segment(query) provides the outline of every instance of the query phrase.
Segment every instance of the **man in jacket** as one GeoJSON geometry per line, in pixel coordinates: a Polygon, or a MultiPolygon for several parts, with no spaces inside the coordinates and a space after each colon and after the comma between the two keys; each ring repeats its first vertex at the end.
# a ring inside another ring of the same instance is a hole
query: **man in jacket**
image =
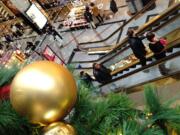
{"type": "Polygon", "coordinates": [[[135,56],[135,57],[139,59],[142,66],[145,66],[146,64],[146,53],[147,53],[144,45],[142,41],[144,37],[141,38],[136,35],[134,31],[135,30],[130,29],[127,34],[128,36],[128,42],[135,56]]]}
{"type": "Polygon", "coordinates": [[[100,83],[105,83],[111,81],[112,77],[110,73],[112,72],[110,71],[112,70],[108,69],[102,65],[100,64],[94,63],[93,66],[93,73],[96,80],[97,81],[100,83]]]}
{"type": "Polygon", "coordinates": [[[87,5],[84,13],[85,20],[89,23],[90,23],[90,25],[94,30],[96,27],[94,23],[92,15],[88,6],[87,5]]]}

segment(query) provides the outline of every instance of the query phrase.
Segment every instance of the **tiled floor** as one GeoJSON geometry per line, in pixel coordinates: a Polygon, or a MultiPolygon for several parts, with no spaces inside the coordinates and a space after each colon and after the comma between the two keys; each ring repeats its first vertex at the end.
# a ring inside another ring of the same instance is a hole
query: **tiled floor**
{"type": "MultiPolygon", "coordinates": [[[[116,24],[99,26],[98,28],[94,30],[88,29],[83,30],[73,31],[74,39],[75,37],[78,42],[78,43],[101,40],[105,38],[118,28],[123,23],[118,23],[116,24]]],[[[152,14],[158,14],[167,8],[169,0],[166,1],[162,0],[157,0],[156,4],[157,6],[156,8],[152,10],[147,12],[142,16],[136,20],[134,20],[126,26],[124,27],[120,41],[127,36],[126,35],[126,34],[129,27],[135,27],[143,25],[146,21],[148,16],[152,14]]],[[[127,14],[128,9],[125,5],[125,7],[119,9],[118,13],[115,16],[115,17],[109,20],[105,21],[106,22],[110,22],[120,20],[126,20],[132,17],[127,14]]],[[[116,42],[119,34],[115,34],[113,37],[103,43],[88,44],[84,46],[84,45],[80,47],[86,47],[84,48],[91,47],[101,46],[108,45],[114,45],[116,42]]],[[[71,37],[67,34],[66,33],[65,39],[70,41],[71,39],[71,37]],[[67,37],[69,38],[66,38],[67,37]]],[[[73,42],[72,42],[68,45],[72,45],[73,42]]]]}
{"type": "MultiPolygon", "coordinates": [[[[122,25],[122,24],[123,23],[120,22],[116,23],[99,26],[97,29],[91,30],[93,29],[86,29],[70,32],[60,32],[62,31],[61,29],[57,29],[63,37],[63,45],[65,46],[60,49],[59,47],[59,43],[55,43],[52,38],[50,38],[47,36],[45,40],[44,39],[42,45],[41,49],[42,48],[47,45],[51,45],[53,50],[61,57],[67,62],[71,54],[73,49],[75,48],[82,42],[96,41],[104,39],[122,25]]],[[[157,7],[153,10],[146,12],[145,14],[135,21],[133,21],[124,28],[121,36],[120,41],[126,36],[127,30],[130,27],[138,26],[144,24],[148,15],[152,14],[156,14],[161,12],[165,9],[167,8],[169,0],[163,1],[165,0],[157,0],[157,7]]],[[[107,20],[105,20],[105,24],[106,23],[114,21],[126,20],[132,17],[127,14],[128,8],[127,8],[125,0],[121,0],[123,1],[117,1],[119,7],[120,6],[125,6],[121,8],[120,8],[114,18],[107,20]]],[[[111,38],[104,42],[94,44],[90,44],[80,47],[86,47],[84,48],[91,47],[113,45],[115,44],[119,35],[119,31],[111,38]]],[[[21,44],[25,44],[24,41],[33,41],[36,39],[32,39],[30,38],[23,41],[18,41],[20,45],[21,44]]],[[[108,4],[104,5],[105,9],[106,10],[110,9],[108,4]]],[[[44,38],[43,36],[41,37],[37,36],[37,40],[40,40],[44,38]]],[[[59,22],[53,24],[57,27],[59,26],[59,22]]],[[[87,54],[87,57],[82,57],[85,59],[89,59],[87,54]]],[[[78,60],[79,57],[75,57],[78,58],[73,60],[78,60]]]]}

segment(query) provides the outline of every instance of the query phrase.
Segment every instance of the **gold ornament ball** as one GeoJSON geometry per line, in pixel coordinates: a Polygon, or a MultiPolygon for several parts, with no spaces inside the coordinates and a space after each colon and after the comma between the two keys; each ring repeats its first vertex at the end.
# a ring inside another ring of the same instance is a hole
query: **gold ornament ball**
{"type": "Polygon", "coordinates": [[[12,105],[16,111],[25,116],[29,118],[32,123],[46,125],[53,122],[57,121],[63,118],[70,112],[74,105],[76,101],[77,95],[77,89],[75,81],[71,73],[64,67],[53,62],[47,61],[38,61],[24,67],[15,77],[11,85],[10,98],[12,105]]]}
{"type": "Polygon", "coordinates": [[[75,130],[71,125],[60,122],[55,122],[57,123],[53,123],[48,126],[44,128],[44,131],[43,135],[76,135],[76,131],[75,130]]]}

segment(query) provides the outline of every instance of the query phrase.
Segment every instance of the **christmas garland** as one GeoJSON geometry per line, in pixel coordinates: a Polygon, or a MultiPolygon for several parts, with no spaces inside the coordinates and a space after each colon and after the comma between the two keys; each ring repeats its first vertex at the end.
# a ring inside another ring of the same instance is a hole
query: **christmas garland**
{"type": "Polygon", "coordinates": [[[39,133],[39,127],[35,125],[30,124],[28,120],[28,119],[25,118],[21,116],[13,109],[9,100],[10,84],[17,72],[20,70],[21,66],[16,65],[18,64],[14,64],[10,66],[12,67],[10,68],[4,67],[0,68],[0,135],[38,135],[39,133]]]}
{"type": "Polygon", "coordinates": [[[19,70],[19,67],[15,64],[12,65],[13,68],[2,67],[0,70],[0,99],[7,99],[9,98],[10,86],[10,82],[11,82],[13,78],[19,70]]]}
{"type": "Polygon", "coordinates": [[[124,94],[111,94],[106,97],[96,96],[92,95],[92,90],[90,90],[84,82],[81,82],[79,86],[79,95],[74,114],[72,115],[70,123],[74,125],[78,132],[78,135],[167,135],[171,130],[176,131],[179,135],[180,131],[180,112],[179,107],[171,108],[170,106],[173,100],[168,101],[162,104],[160,102],[160,98],[157,94],[156,88],[151,86],[145,87],[145,98],[146,102],[145,106],[146,109],[142,111],[136,109],[131,100],[124,94]]]}
{"type": "MultiPolygon", "coordinates": [[[[174,100],[168,101],[162,104],[160,101],[160,98],[157,94],[155,87],[149,86],[145,87],[145,91],[146,109],[142,111],[135,108],[133,103],[126,94],[111,94],[106,97],[103,97],[94,92],[96,91],[94,87],[88,85],[76,77],[78,84],[78,99],[73,111],[70,115],[67,121],[74,126],[77,131],[77,135],[166,135],[172,131],[172,130],[177,132],[177,134],[180,134],[180,107],[178,106],[174,108],[170,107],[174,100]]],[[[19,116],[12,108],[10,103],[7,99],[7,101],[1,101],[0,106],[0,135],[24,135],[37,134],[37,135],[41,133],[39,129],[42,128],[37,125],[31,125],[26,118],[19,116]]],[[[9,84],[17,72],[19,70],[13,67],[10,69],[0,69],[0,86],[4,86],[7,84],[9,84]]]]}

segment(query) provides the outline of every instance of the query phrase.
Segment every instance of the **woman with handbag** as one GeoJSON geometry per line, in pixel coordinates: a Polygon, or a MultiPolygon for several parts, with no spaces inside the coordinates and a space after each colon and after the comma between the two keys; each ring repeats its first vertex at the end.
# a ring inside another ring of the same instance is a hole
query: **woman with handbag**
{"type": "MultiPolygon", "coordinates": [[[[168,42],[165,42],[165,38],[163,42],[162,38],[160,39],[157,38],[154,33],[150,32],[149,33],[148,32],[146,36],[148,40],[149,42],[150,40],[149,46],[150,50],[154,53],[154,58],[157,60],[159,60],[165,57],[166,57],[165,44],[166,43],[168,42]]],[[[166,68],[165,63],[163,63],[159,65],[159,69],[161,74],[164,75],[168,74],[169,71],[170,70],[166,68]]]]}

